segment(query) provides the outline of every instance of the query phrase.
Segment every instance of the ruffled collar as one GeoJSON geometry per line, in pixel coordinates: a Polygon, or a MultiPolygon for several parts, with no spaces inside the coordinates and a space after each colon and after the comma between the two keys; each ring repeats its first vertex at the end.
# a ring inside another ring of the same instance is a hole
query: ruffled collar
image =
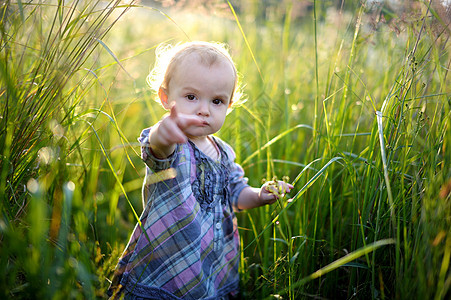
{"type": "Polygon", "coordinates": [[[215,143],[220,152],[220,160],[218,161],[211,158],[201,151],[192,141],[188,141],[194,153],[194,157],[196,161],[196,178],[192,184],[192,190],[195,197],[203,209],[208,210],[214,208],[218,201],[224,204],[228,202],[229,193],[228,189],[230,170],[227,166],[227,154],[218,142],[212,137],[213,142],[215,143]]]}

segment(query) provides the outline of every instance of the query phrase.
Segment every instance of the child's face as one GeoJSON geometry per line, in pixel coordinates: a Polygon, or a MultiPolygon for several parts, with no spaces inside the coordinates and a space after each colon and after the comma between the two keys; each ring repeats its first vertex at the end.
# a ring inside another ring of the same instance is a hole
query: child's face
{"type": "Polygon", "coordinates": [[[235,83],[235,75],[232,66],[225,59],[216,61],[213,65],[209,66],[201,62],[197,56],[193,55],[182,61],[175,71],[169,83],[167,90],[160,91],[160,97],[165,108],[170,108],[171,103],[175,102],[176,109],[178,113],[192,115],[196,116],[204,121],[201,125],[193,125],[188,128],[185,133],[191,138],[203,138],[218,131],[222,126],[224,122],[230,102],[235,83]]]}

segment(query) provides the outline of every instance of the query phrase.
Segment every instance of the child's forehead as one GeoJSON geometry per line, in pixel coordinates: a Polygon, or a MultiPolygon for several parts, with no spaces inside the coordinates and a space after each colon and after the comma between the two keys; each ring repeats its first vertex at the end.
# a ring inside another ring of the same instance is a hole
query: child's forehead
{"type": "Polygon", "coordinates": [[[180,71],[184,72],[189,71],[189,68],[195,65],[199,65],[207,67],[219,66],[223,66],[232,70],[234,78],[236,72],[233,64],[225,57],[219,53],[214,56],[206,56],[201,53],[195,52],[191,52],[179,57],[173,67],[174,72],[178,72],[180,71]]]}
{"type": "Polygon", "coordinates": [[[197,63],[202,64],[207,66],[211,66],[215,64],[219,64],[224,63],[232,65],[232,64],[223,54],[215,52],[211,50],[210,51],[195,49],[190,51],[186,49],[186,53],[180,53],[178,60],[177,58],[179,64],[192,63],[197,63]]]}

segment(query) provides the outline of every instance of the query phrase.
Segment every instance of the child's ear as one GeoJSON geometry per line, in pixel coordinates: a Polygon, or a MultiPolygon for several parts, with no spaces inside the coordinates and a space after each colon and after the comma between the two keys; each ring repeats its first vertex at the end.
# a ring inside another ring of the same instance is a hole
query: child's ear
{"type": "Polygon", "coordinates": [[[165,89],[161,87],[160,86],[158,93],[158,95],[162,104],[165,109],[170,109],[170,106],[168,102],[168,96],[165,89]]]}

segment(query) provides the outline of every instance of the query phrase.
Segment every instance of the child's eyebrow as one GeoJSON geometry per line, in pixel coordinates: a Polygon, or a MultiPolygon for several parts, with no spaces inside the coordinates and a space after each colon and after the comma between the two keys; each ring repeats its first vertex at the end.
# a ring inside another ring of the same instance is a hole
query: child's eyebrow
{"type": "Polygon", "coordinates": [[[192,92],[198,94],[199,92],[199,90],[191,86],[186,86],[181,89],[183,93],[184,92],[192,92]]]}
{"type": "Polygon", "coordinates": [[[219,97],[219,99],[228,100],[226,101],[230,100],[230,96],[232,95],[227,94],[223,93],[225,94],[218,94],[213,97],[214,99],[218,99],[219,97]]]}

